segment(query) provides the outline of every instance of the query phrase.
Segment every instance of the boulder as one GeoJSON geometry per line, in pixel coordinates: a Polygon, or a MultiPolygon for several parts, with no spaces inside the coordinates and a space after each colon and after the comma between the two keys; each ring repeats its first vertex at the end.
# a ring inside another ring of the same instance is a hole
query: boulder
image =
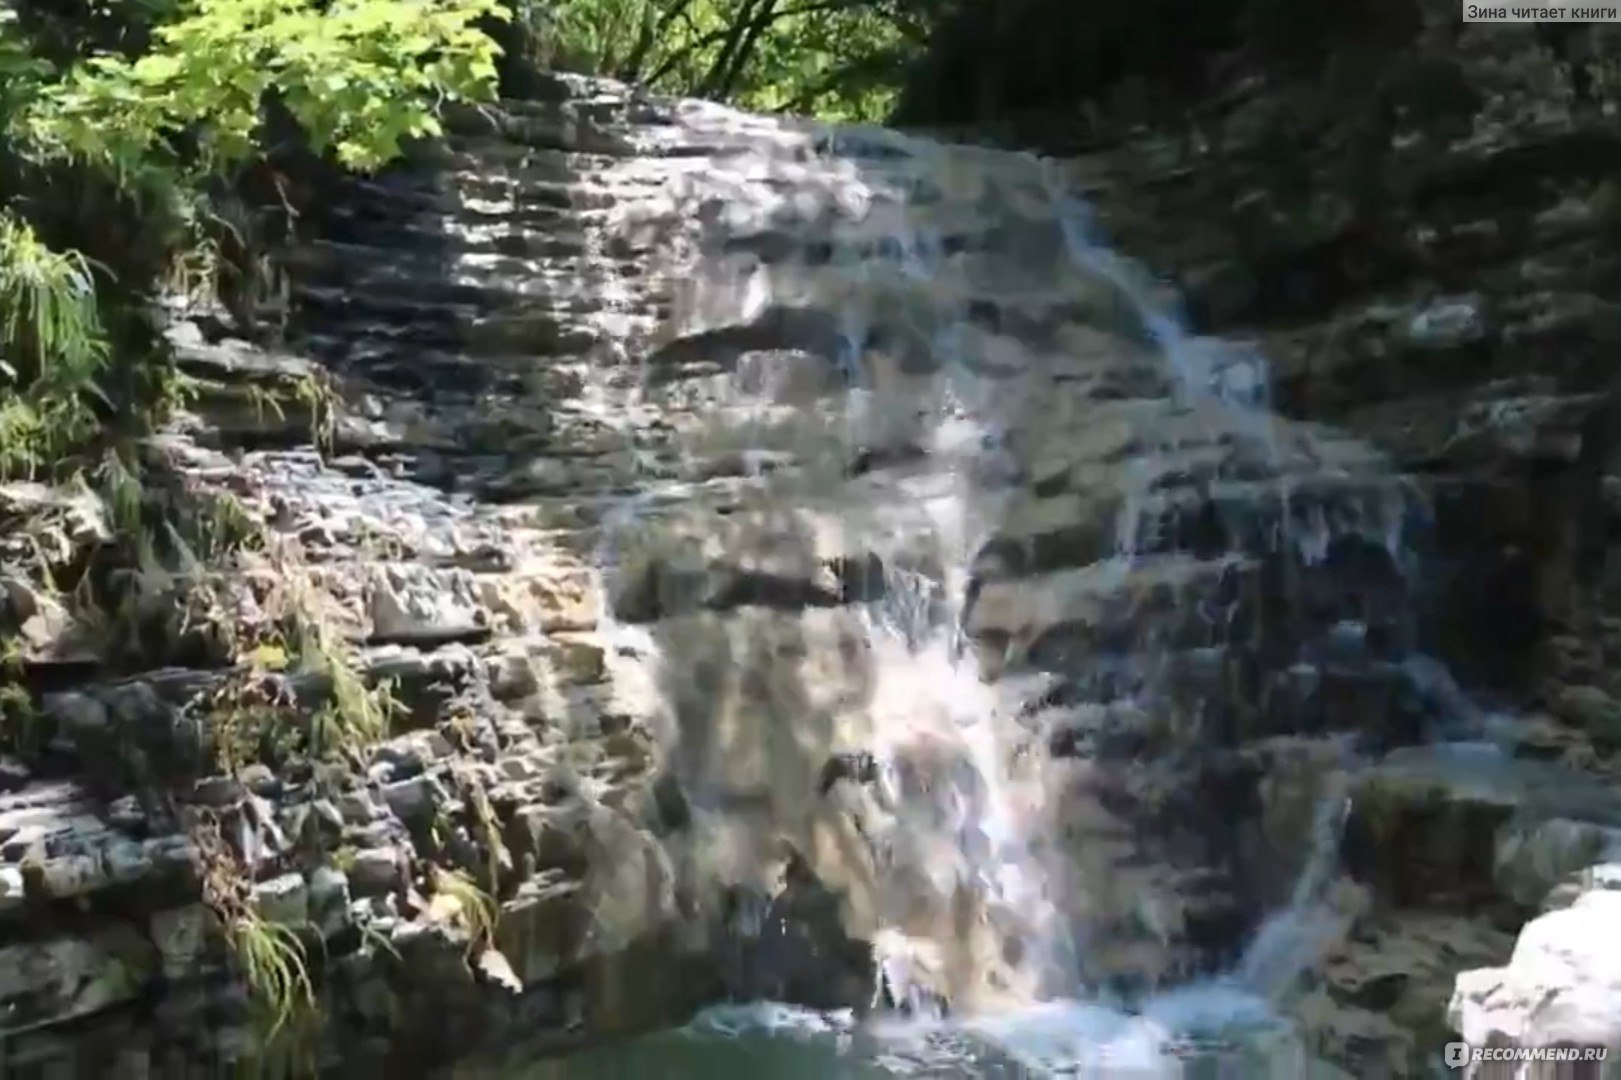
{"type": "Polygon", "coordinates": [[[1560,1046],[1603,1048],[1612,1062],[1621,1054],[1621,950],[1612,929],[1621,917],[1621,891],[1604,889],[1587,892],[1566,908],[1542,914],[1523,927],[1510,960],[1504,967],[1470,970],[1459,975],[1448,1008],[1448,1021],[1463,1040],[1477,1046],[1551,1047],[1560,1046]]]}

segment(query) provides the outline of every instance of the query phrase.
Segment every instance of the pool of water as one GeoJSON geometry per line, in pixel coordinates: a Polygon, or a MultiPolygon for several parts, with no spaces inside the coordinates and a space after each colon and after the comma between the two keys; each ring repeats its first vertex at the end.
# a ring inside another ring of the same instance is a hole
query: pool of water
{"type": "Polygon", "coordinates": [[[1085,1078],[1116,1080],[1298,1080],[1344,1076],[1307,1056],[1288,1027],[1261,1000],[1223,987],[1202,987],[1164,995],[1134,1013],[1081,1002],[1051,1002],[992,1017],[945,1022],[887,1019],[858,1022],[847,1013],[821,1013],[775,1004],[720,1007],[703,1014],[686,1026],[523,1066],[508,1074],[512,1080],[883,1080],[905,1077],[931,1080],[1085,1078]]]}

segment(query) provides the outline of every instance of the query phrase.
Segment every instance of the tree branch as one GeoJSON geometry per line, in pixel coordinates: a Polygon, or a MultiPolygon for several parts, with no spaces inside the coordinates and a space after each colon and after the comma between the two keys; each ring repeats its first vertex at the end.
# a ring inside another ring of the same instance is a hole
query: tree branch
{"type": "Polygon", "coordinates": [[[674,0],[656,20],[651,17],[652,3],[648,0],[645,10],[649,15],[643,19],[637,40],[621,66],[618,77],[627,82],[635,82],[658,41],[676,19],[685,15],[694,0],[674,0]]]}
{"type": "Polygon", "coordinates": [[[804,89],[796,97],[776,111],[784,113],[807,113],[818,99],[831,92],[854,77],[871,79],[881,75],[899,62],[890,52],[880,52],[835,68],[827,73],[813,85],[804,89]]]}
{"type": "MultiPolygon", "coordinates": [[[[668,75],[685,60],[702,50],[723,42],[748,27],[748,21],[740,19],[725,28],[708,33],[671,54],[647,77],[646,82],[652,84],[668,75]]],[[[873,6],[866,0],[816,0],[795,7],[775,8],[765,17],[763,29],[778,21],[796,16],[838,11],[848,11],[873,6]]],[[[753,6],[753,0],[747,0],[745,10],[753,6]]]]}
{"type": "Polygon", "coordinates": [[[719,55],[714,62],[703,86],[703,96],[724,99],[730,92],[765,28],[772,22],[778,0],[759,0],[759,14],[753,18],[740,18],[733,26],[719,55]]]}

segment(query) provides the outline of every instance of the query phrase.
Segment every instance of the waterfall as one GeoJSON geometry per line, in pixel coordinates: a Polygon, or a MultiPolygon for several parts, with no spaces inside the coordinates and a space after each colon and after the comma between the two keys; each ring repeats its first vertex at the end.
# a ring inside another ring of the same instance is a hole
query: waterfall
{"type": "MultiPolygon", "coordinates": [[[[1160,350],[1174,378],[1177,396],[1187,408],[1214,407],[1264,443],[1266,458],[1276,466],[1281,462],[1271,411],[1270,378],[1264,357],[1250,349],[1231,357],[1193,342],[1176,312],[1156,304],[1145,279],[1133,275],[1099,236],[1090,209],[1067,194],[1054,172],[1053,205],[1071,259],[1115,284],[1160,350]]],[[[1319,955],[1323,946],[1347,928],[1327,891],[1338,865],[1340,835],[1351,806],[1346,772],[1334,772],[1317,800],[1306,857],[1286,907],[1265,919],[1234,969],[1238,985],[1270,998],[1281,996],[1319,955]]],[[[1273,539],[1274,549],[1294,549],[1309,563],[1322,563],[1332,536],[1319,505],[1311,507],[1311,527],[1304,536],[1291,536],[1289,477],[1281,475],[1279,533],[1273,539]]],[[[1402,554],[1401,514],[1387,514],[1382,504],[1377,518],[1381,539],[1394,557],[1402,554]]],[[[1135,537],[1144,526],[1142,506],[1130,502],[1121,513],[1119,534],[1135,537]]],[[[1349,742],[1344,752],[1348,769],[1354,767],[1349,742]]]]}
{"type": "MultiPolygon", "coordinates": [[[[728,887],[769,889],[765,852],[782,843],[841,895],[845,929],[872,947],[875,1019],[856,1032],[830,1020],[807,1025],[900,1075],[1094,1075],[1079,1064],[1103,1053],[1117,1074],[1176,1076],[1189,1045],[1265,1042],[1272,1075],[1299,1075],[1272,1007],[1336,928],[1331,894],[1359,733],[1332,732],[1330,765],[1307,785],[1314,816],[1276,859],[1296,868],[1292,884],[1252,897],[1253,855],[1234,837],[1255,822],[1199,801],[1207,759],[1236,758],[1254,731],[1322,735],[1286,713],[1290,696],[1348,654],[1361,672],[1387,622],[1400,627],[1413,495],[1371,449],[1273,412],[1266,363],[1256,350],[1191,334],[1168,291],[1108,245],[1053,163],[860,129],[771,126],[693,104],[682,129],[726,167],[696,154],[659,159],[659,212],[685,229],[688,243],[645,276],[672,296],[670,315],[617,404],[602,404],[631,453],[632,473],[610,499],[596,555],[607,605],[646,578],[658,602],[608,624],[655,664],[672,733],[666,759],[699,810],[686,861],[728,887]],[[814,782],[824,758],[871,762],[828,784],[814,782]],[[1250,943],[1203,940],[1225,917],[1250,943]],[[1374,568],[1351,586],[1336,582],[1357,559],[1374,568]],[[1331,600],[1297,611],[1305,582],[1331,600]]],[[[769,901],[741,905],[762,934],[769,901]]],[[[780,1033],[784,1015],[774,1006],[753,1018],[780,1033]]],[[[727,1038],[755,1027],[727,1012],[727,1038]]]]}

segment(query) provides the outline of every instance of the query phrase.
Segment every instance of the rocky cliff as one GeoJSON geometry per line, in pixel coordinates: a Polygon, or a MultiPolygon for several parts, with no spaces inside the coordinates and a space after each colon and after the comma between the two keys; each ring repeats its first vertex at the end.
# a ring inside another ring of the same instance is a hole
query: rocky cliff
{"type": "Polygon", "coordinates": [[[996,1003],[1051,978],[1039,946],[1069,945],[1087,984],[1130,994],[1233,968],[1290,1004],[1324,1053],[1358,1074],[1414,1074],[1446,1034],[1615,1044],[1615,973],[1583,946],[1605,916],[1606,854],[1621,812],[1602,775],[1607,757],[1606,617],[1578,601],[1605,545],[1606,398],[1588,342],[1608,324],[1601,182],[1574,163],[1608,147],[1606,124],[1489,113],[1477,138],[1426,151],[1413,199],[1376,231],[1413,261],[1390,267],[1361,219],[1320,207],[1304,240],[1235,108],[1213,150],[1137,141],[1063,165],[873,131],[830,131],[559,78],[540,99],[454,115],[449,137],[392,174],[342,183],[287,263],[292,316],[285,348],[259,349],[178,310],[170,333],[188,379],[186,416],[144,448],[145,502],[134,507],[26,484],[3,488],[10,756],[0,774],[5,1064],[20,1075],[205,1075],[274,1050],[295,1062],[418,1074],[526,1039],[533,1054],[669,1022],[726,995],[837,1005],[996,1003]],[[1101,246],[1065,192],[1078,186],[1097,203],[1115,246],[1184,284],[1198,322],[1261,342],[1285,417],[1267,411],[1257,355],[1226,340],[1186,336],[1145,269],[1101,246]],[[1459,694],[1425,652],[1513,692],[1531,720],[1499,720],[1459,694]],[[987,880],[1011,865],[1046,888],[1022,905],[987,880]],[[1515,232],[1489,201],[1496,190],[1540,193],[1546,215],[1514,203],[1515,232]],[[133,542],[137,556],[118,576],[92,572],[99,551],[133,542]],[[1378,273],[1343,277],[1370,244],[1378,273]],[[1526,380],[1527,356],[1569,357],[1526,380]],[[1502,743],[1441,753],[1438,737],[1502,743]]]}
{"type": "Polygon", "coordinates": [[[1461,26],[1439,5],[1416,5],[1425,20],[1364,74],[1369,94],[1334,97],[1347,78],[1345,55],[1310,80],[1280,72],[1231,78],[1182,124],[1096,146],[1074,163],[1113,240],[1154,267],[1185,296],[1190,320],[1202,330],[1252,342],[1271,361],[1276,406],[1283,414],[1327,422],[1366,441],[1427,492],[1434,516],[1420,601],[1430,626],[1422,640],[1472,692],[1504,713],[1493,724],[1516,764],[1480,760],[1365,774],[1347,825],[1346,869],[1375,899],[1328,961],[1304,1005],[1358,1067],[1376,1075],[1416,1067],[1387,1052],[1398,1029],[1456,1032],[1473,1042],[1608,1042],[1617,1039],[1614,959],[1597,930],[1606,862],[1613,828],[1616,612],[1617,454],[1615,172],[1618,137],[1609,27],[1580,27],[1557,37],[1529,27],[1461,26]],[[1436,1003],[1448,996],[1452,969],[1490,960],[1491,968],[1459,978],[1444,1022],[1436,1003]],[[1525,928],[1506,968],[1508,935],[1536,910],[1548,911],[1525,928]],[[1559,761],[1590,776],[1583,784],[1544,768],[1559,761]]]}

